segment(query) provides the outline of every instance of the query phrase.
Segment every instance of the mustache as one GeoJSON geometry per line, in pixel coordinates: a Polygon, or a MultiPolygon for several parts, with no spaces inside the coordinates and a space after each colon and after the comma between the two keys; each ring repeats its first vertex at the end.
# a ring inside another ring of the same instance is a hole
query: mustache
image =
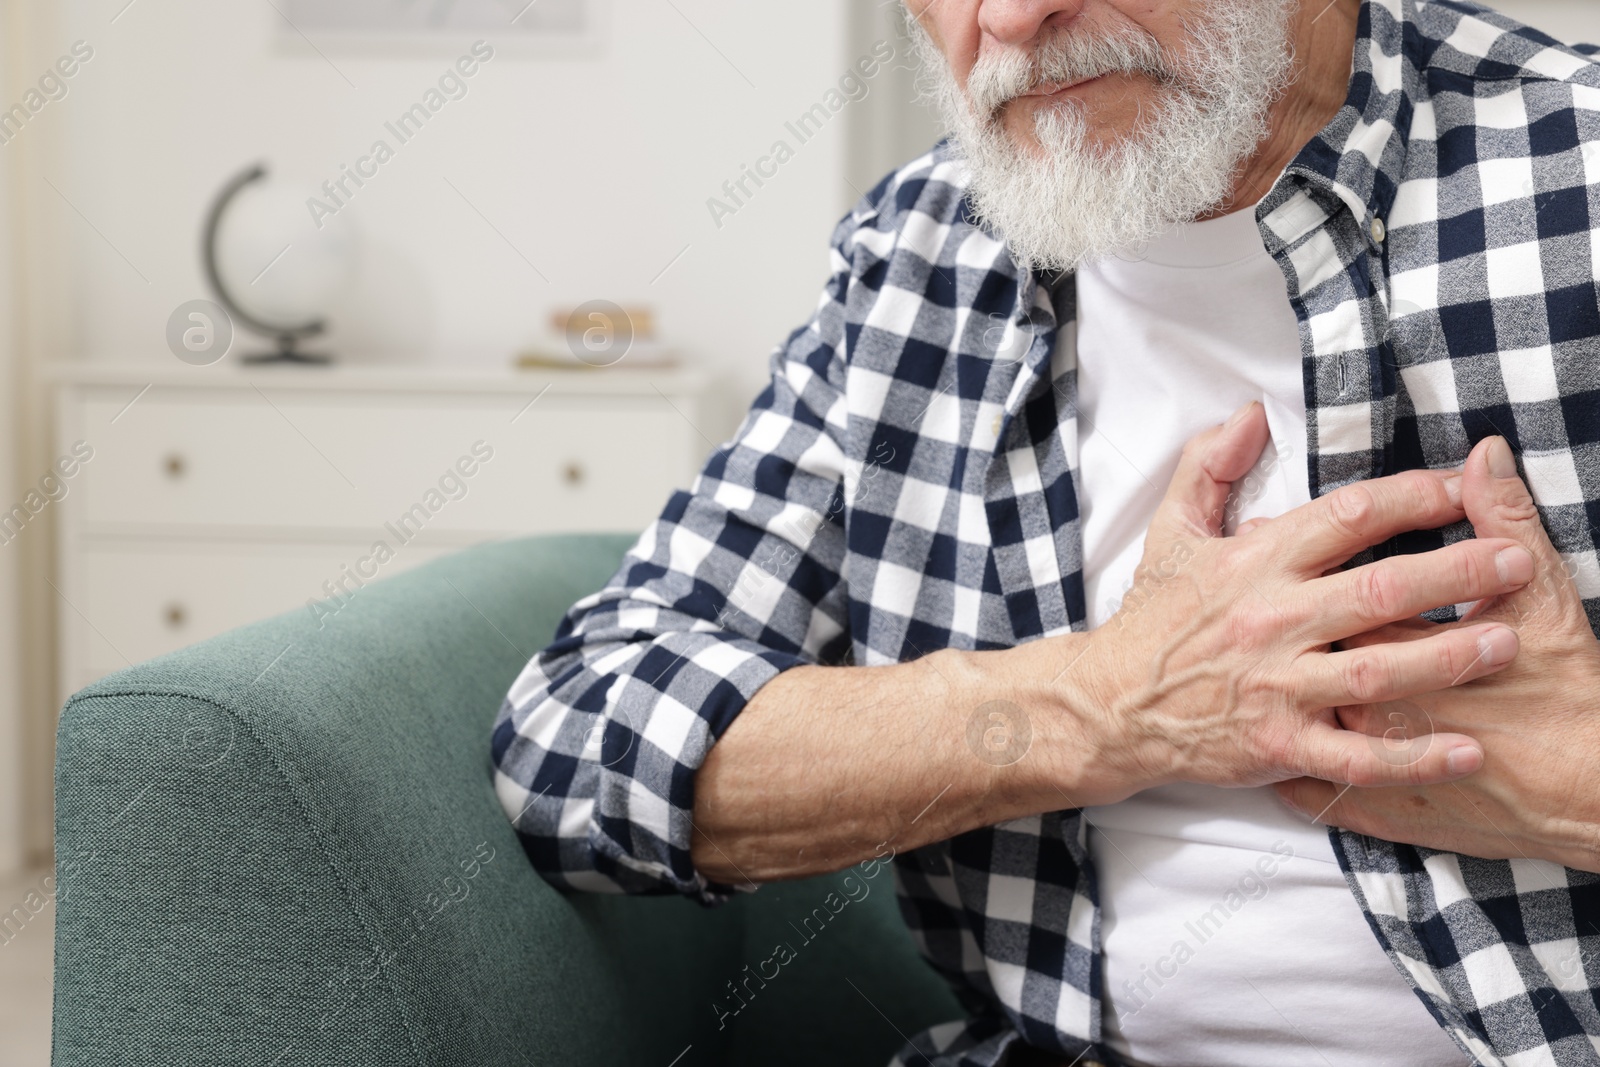
{"type": "Polygon", "coordinates": [[[1042,86],[1057,83],[1074,83],[1114,73],[1147,75],[1161,82],[1178,81],[1182,73],[1164,54],[1154,36],[1131,24],[1121,24],[1106,30],[1063,33],[1028,52],[1011,51],[980,57],[968,77],[967,94],[971,107],[979,117],[992,120],[1002,107],[1019,97],[1042,86]]]}

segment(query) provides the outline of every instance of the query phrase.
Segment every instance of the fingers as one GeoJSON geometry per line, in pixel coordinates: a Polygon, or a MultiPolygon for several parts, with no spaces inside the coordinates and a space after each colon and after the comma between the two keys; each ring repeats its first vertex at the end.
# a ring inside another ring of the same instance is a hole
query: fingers
{"type": "MultiPolygon", "coordinates": [[[[1385,820],[1367,809],[1367,805],[1376,794],[1311,778],[1299,778],[1276,784],[1274,788],[1281,801],[1308,821],[1392,840],[1400,840],[1385,820]]],[[[1416,793],[1406,790],[1401,795],[1416,798],[1416,793]]]]}
{"type": "Polygon", "coordinates": [[[1407,740],[1372,737],[1339,728],[1329,723],[1319,722],[1310,726],[1301,740],[1300,752],[1294,772],[1340,786],[1363,788],[1406,785],[1434,785],[1459,780],[1479,770],[1484,760],[1482,748],[1471,738],[1458,734],[1429,734],[1407,740]]]}
{"type": "Polygon", "coordinates": [[[1410,746],[1415,739],[1428,737],[1439,731],[1432,717],[1422,705],[1407,699],[1374,704],[1344,706],[1337,709],[1337,722],[1339,726],[1354,733],[1367,736],[1375,743],[1381,744],[1394,758],[1404,758],[1401,754],[1411,751],[1410,746]]]}
{"type": "Polygon", "coordinates": [[[1542,524],[1530,491],[1519,476],[1515,458],[1505,439],[1497,436],[1482,441],[1472,451],[1463,470],[1463,501],[1466,514],[1479,538],[1506,538],[1519,542],[1540,561],[1559,564],[1560,560],[1542,524]]]}
{"type": "Polygon", "coordinates": [[[1255,401],[1236,412],[1227,423],[1211,429],[1192,439],[1184,449],[1171,484],[1150,525],[1146,538],[1147,553],[1151,545],[1160,546],[1191,538],[1217,536],[1220,531],[1231,486],[1255,467],[1269,437],[1264,407],[1255,401]]]}
{"type": "Polygon", "coordinates": [[[1548,536],[1526,483],[1518,476],[1516,460],[1504,437],[1493,437],[1479,443],[1469,457],[1463,471],[1463,498],[1466,514],[1479,538],[1505,538],[1516,542],[1532,555],[1536,572],[1529,586],[1518,596],[1504,598],[1477,606],[1472,617],[1513,618],[1523,623],[1542,610],[1558,607],[1561,615],[1575,630],[1588,627],[1577,588],[1565,563],[1548,536]]]}
{"type": "Polygon", "coordinates": [[[1342,800],[1349,795],[1347,787],[1339,786],[1313,778],[1298,778],[1275,784],[1273,788],[1283,803],[1309,820],[1327,825],[1360,830],[1340,820],[1342,800]]]}
{"type": "MultiPolygon", "coordinates": [[[[1405,822],[1396,823],[1393,817],[1394,805],[1403,803],[1413,833],[1422,824],[1418,816],[1428,805],[1419,791],[1406,788],[1377,792],[1336,785],[1311,778],[1299,778],[1276,784],[1274,788],[1280,800],[1288,807],[1309,821],[1401,843],[1410,839],[1405,822]]],[[[1430,834],[1437,843],[1438,833],[1430,834]]]]}
{"type": "Polygon", "coordinates": [[[1358,634],[1339,639],[1334,647],[1342,650],[1398,642],[1406,642],[1438,632],[1447,624],[1436,623],[1422,617],[1415,617],[1401,620],[1358,634]]]}
{"type": "Polygon", "coordinates": [[[1275,519],[1270,527],[1282,548],[1281,557],[1286,566],[1300,573],[1318,574],[1369,547],[1404,532],[1436,528],[1464,518],[1462,499],[1463,475],[1453,471],[1419,470],[1345,486],[1275,519]]]}
{"type": "Polygon", "coordinates": [[[1400,642],[1365,646],[1315,656],[1317,675],[1307,694],[1308,701],[1324,707],[1371,704],[1448,689],[1502,670],[1514,660],[1520,647],[1517,633],[1508,626],[1496,623],[1460,628],[1441,628],[1433,635],[1400,642]]]}
{"type": "Polygon", "coordinates": [[[1512,839],[1498,832],[1476,804],[1462,792],[1461,797],[1470,804],[1484,833],[1476,834],[1459,822],[1461,812],[1450,813],[1451,792],[1409,787],[1375,790],[1358,789],[1301,777],[1277,784],[1274,788],[1281,802],[1306,820],[1393,842],[1413,844],[1486,858],[1506,858],[1528,855],[1512,839]]]}
{"type": "Polygon", "coordinates": [[[1309,630],[1321,640],[1338,640],[1436,608],[1492,597],[1522,589],[1534,578],[1534,556],[1515,539],[1466,540],[1431,552],[1392,557],[1351,570],[1338,572],[1306,583],[1315,611],[1309,630]]]}

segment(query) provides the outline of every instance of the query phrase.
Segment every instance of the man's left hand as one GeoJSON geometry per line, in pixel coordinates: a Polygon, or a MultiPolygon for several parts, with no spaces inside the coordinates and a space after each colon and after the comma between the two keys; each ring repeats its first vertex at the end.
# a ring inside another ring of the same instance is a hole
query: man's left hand
{"type": "MultiPolygon", "coordinates": [[[[1464,507],[1478,537],[1515,538],[1534,555],[1535,579],[1520,592],[1478,604],[1458,626],[1488,620],[1504,621],[1519,633],[1520,651],[1509,668],[1460,686],[1402,702],[1339,709],[1344,726],[1371,735],[1373,744],[1408,762],[1418,757],[1410,742],[1431,733],[1461,733],[1480,740],[1486,757],[1482,769],[1462,781],[1430,787],[1348,788],[1305,777],[1276,786],[1282,798],[1310,819],[1382,839],[1493,859],[1541,859],[1600,874],[1600,789],[1589,775],[1600,761],[1600,649],[1569,571],[1551,542],[1503,437],[1482,441],[1464,465],[1464,507]]],[[[1417,619],[1388,626],[1343,643],[1343,647],[1416,639],[1438,631],[1440,625],[1417,619]]]]}

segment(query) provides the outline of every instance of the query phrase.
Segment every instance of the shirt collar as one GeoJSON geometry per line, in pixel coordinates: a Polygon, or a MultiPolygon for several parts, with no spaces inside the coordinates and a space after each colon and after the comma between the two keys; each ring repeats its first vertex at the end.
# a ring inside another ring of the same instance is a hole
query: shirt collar
{"type": "Polygon", "coordinates": [[[1387,219],[1403,173],[1414,106],[1413,91],[1417,83],[1417,65],[1406,51],[1407,43],[1417,41],[1415,0],[1365,0],[1361,8],[1346,101],[1334,119],[1304,146],[1279,179],[1280,186],[1296,177],[1329,190],[1352,214],[1375,244],[1381,243],[1383,228],[1373,223],[1387,219]]]}

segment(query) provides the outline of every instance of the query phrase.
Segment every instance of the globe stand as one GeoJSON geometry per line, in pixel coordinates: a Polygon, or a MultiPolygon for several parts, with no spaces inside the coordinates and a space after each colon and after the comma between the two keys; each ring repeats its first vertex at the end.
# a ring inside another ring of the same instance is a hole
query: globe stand
{"type": "Polygon", "coordinates": [[[332,357],[326,354],[301,352],[295,347],[299,336],[284,334],[277,338],[278,348],[272,352],[258,352],[241,357],[241,362],[248,364],[286,364],[311,366],[331,364],[332,357]]]}
{"type": "Polygon", "coordinates": [[[285,327],[262,322],[241,308],[224,285],[217,263],[217,238],[226,209],[244,188],[267,177],[266,165],[256,164],[239,173],[220,190],[208,212],[202,238],[202,259],[207,280],[219,302],[232,318],[255,332],[273,338],[277,349],[268,353],[256,353],[242,357],[241,362],[252,364],[326,365],[332,362],[331,355],[300,352],[297,346],[301,340],[325,333],[326,322],[320,319],[297,326],[285,327]]]}

